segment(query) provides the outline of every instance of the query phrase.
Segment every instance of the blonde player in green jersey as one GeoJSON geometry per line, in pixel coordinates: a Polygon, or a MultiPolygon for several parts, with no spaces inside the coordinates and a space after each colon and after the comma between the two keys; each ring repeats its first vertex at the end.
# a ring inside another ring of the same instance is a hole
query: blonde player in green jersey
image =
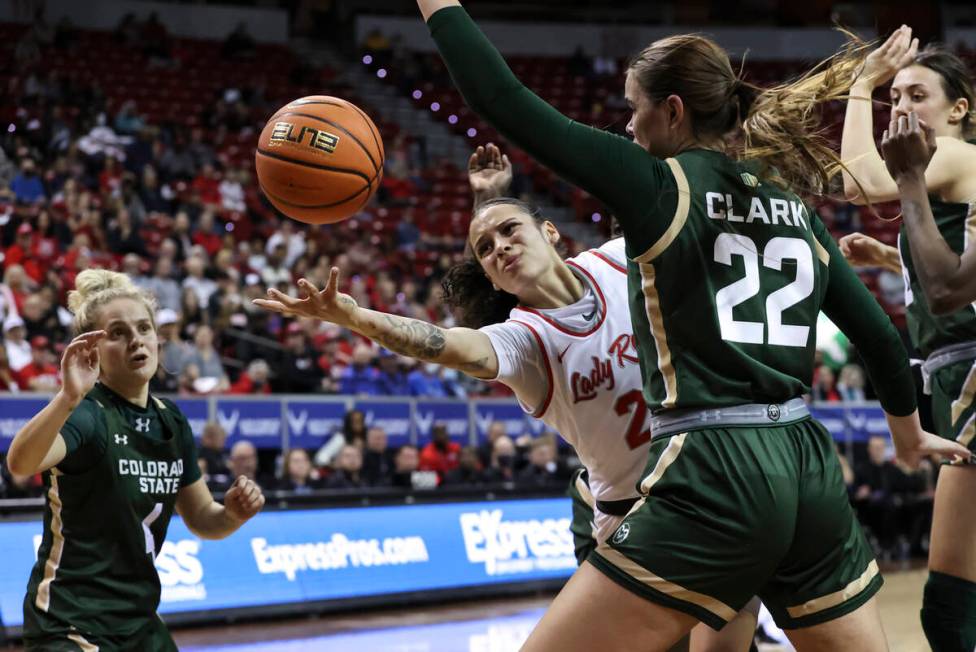
{"type": "Polygon", "coordinates": [[[62,360],[63,386],[53,399],[15,435],[7,459],[11,471],[22,476],[43,472],[46,499],[43,536],[24,602],[24,636],[27,651],[113,651],[164,652],[178,649],[156,612],[160,597],[160,583],[154,564],[175,509],[197,537],[215,539],[228,536],[259,511],[265,502],[259,487],[242,476],[225,495],[224,505],[215,502],[200,475],[193,436],[186,418],[172,402],[149,395],[148,386],[157,369],[159,346],[154,318],[155,301],[136,287],[125,275],[105,270],[87,270],[79,274],[68,299],[78,334],[66,348],[62,360]]]}
{"type": "MultiPolygon", "coordinates": [[[[907,321],[912,342],[927,359],[923,367],[926,393],[931,394],[936,433],[976,450],[976,212],[976,94],[965,62],[940,46],[919,49],[909,27],[903,26],[868,56],[851,90],[844,127],[842,155],[856,179],[847,174],[845,188],[855,203],[879,202],[902,198],[902,221],[898,250],[858,233],[841,239],[841,248],[854,264],[881,265],[905,277],[907,321]],[[883,161],[873,140],[872,92],[890,81],[891,121],[883,161]]],[[[941,469],[936,490],[929,556],[930,574],[925,589],[921,619],[933,652],[972,652],[976,645],[976,517],[969,507],[976,493],[976,464],[956,464],[941,469]]]]}
{"type": "Polygon", "coordinates": [[[829,433],[811,418],[801,398],[812,377],[816,320],[821,309],[851,338],[864,359],[887,415],[898,454],[910,464],[927,452],[965,456],[966,448],[921,430],[907,355],[892,324],[843,258],[822,222],[792,189],[817,190],[826,184],[833,152],[813,134],[810,105],[829,94],[829,75],[810,76],[795,84],[759,94],[738,79],[724,51],[706,37],[679,34],[645,47],[629,67],[624,95],[634,112],[627,129],[633,141],[573,122],[523,87],[456,0],[417,0],[451,75],[468,104],[511,142],[610,206],[624,231],[628,261],[630,307],[648,407],[653,411],[650,458],[639,488],[643,496],[606,543],[601,544],[566,585],[526,643],[523,650],[633,650],[664,650],[700,621],[718,630],[757,594],[799,650],[879,652],[887,648],[874,597],[882,580],[851,509],[829,433]]]}

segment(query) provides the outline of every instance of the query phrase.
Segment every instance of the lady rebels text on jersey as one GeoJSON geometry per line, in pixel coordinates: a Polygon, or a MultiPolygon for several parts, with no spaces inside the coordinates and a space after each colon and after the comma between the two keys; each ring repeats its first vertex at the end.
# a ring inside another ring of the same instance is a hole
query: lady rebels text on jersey
{"type": "MultiPolygon", "coordinates": [[[[499,360],[498,381],[510,386],[527,412],[540,419],[574,446],[582,463],[588,469],[590,490],[597,501],[610,501],[636,497],[635,487],[645,466],[650,435],[650,417],[642,393],[642,381],[629,310],[624,242],[621,237],[566,261],[584,285],[584,295],[579,301],[563,308],[543,310],[520,307],[511,311],[509,321],[480,329],[490,337],[499,360]]],[[[596,538],[602,541],[615,529],[620,519],[595,510],[596,538]]]]}

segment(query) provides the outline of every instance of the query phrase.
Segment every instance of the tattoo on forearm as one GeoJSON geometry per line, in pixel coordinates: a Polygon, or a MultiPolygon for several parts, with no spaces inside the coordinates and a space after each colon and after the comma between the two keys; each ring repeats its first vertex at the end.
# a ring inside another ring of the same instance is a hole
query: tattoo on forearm
{"type": "Polygon", "coordinates": [[[382,332],[377,332],[372,338],[387,348],[399,354],[426,360],[433,360],[442,354],[446,345],[446,340],[443,330],[439,327],[419,320],[391,315],[381,315],[384,323],[382,332]]]}

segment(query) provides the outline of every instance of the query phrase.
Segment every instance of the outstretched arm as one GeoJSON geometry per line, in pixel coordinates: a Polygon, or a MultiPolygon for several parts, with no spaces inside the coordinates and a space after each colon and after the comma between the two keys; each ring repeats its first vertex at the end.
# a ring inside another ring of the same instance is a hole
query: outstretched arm
{"type": "Polygon", "coordinates": [[[298,281],[299,288],[307,295],[303,298],[292,297],[270,288],[269,299],[255,299],[254,304],[285,315],[313,318],[330,322],[358,333],[399,354],[447,366],[480,379],[496,378],[498,371],[498,361],[488,336],[476,330],[458,327],[446,329],[427,322],[359,307],[351,296],[338,292],[339,270],[333,266],[326,288],[320,291],[305,278],[298,281]]]}
{"type": "Polygon", "coordinates": [[[913,111],[909,116],[891,122],[883,137],[882,146],[886,165],[898,188],[906,231],[917,275],[929,307],[934,314],[948,314],[976,301],[976,247],[971,246],[960,256],[949,247],[935,223],[927,193],[925,174],[936,151],[936,143],[932,129],[921,122],[913,111]]]}
{"type": "Polygon", "coordinates": [[[436,44],[457,88],[470,108],[514,144],[568,181],[595,196],[610,207],[628,238],[628,247],[639,254],[652,246],[669,227],[678,203],[678,186],[669,166],[626,138],[573,121],[526,88],[516,77],[500,55],[458,3],[444,0],[418,0],[436,44]]]}
{"type": "Polygon", "coordinates": [[[841,238],[838,243],[840,250],[851,265],[857,267],[878,267],[896,273],[901,274],[901,264],[900,255],[897,249],[869,236],[859,233],[851,233],[841,238]]]}

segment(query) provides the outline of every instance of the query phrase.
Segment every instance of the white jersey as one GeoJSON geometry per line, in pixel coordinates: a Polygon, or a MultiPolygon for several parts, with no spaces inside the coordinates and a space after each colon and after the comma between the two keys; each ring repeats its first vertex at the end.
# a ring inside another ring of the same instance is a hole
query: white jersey
{"type": "MultiPolygon", "coordinates": [[[[570,306],[552,310],[542,310],[520,307],[513,309],[506,323],[484,328],[496,345],[500,332],[511,332],[516,325],[530,333],[536,347],[541,351],[544,391],[534,390],[538,399],[526,405],[522,392],[514,387],[524,410],[543,421],[574,446],[581,461],[588,471],[590,491],[596,501],[611,501],[637,497],[636,487],[647,460],[650,437],[650,417],[642,393],[642,381],[629,310],[625,253],[622,238],[609,241],[598,249],[586,251],[566,262],[584,285],[584,298],[570,306]]],[[[595,507],[595,537],[601,542],[615,530],[621,519],[603,513],[595,507]]]]}

